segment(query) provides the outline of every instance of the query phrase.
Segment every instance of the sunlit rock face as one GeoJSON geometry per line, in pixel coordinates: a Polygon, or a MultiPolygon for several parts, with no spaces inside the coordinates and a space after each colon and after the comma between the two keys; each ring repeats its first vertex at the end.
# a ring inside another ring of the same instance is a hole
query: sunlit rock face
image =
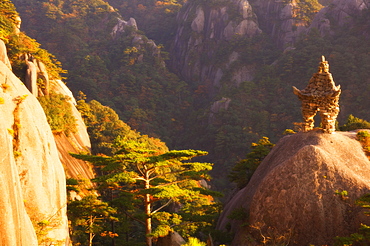
{"type": "MultiPolygon", "coordinates": [[[[0,219],[0,226],[1,230],[0,237],[0,245],[6,246],[7,245],[27,245],[34,246],[38,245],[35,232],[30,219],[25,209],[23,196],[17,166],[13,155],[12,138],[7,129],[12,125],[3,120],[0,120],[0,139],[1,143],[0,148],[0,175],[1,179],[0,186],[2,193],[0,197],[0,210],[1,214],[0,219]]],[[[0,106],[0,112],[4,115],[3,107],[8,106],[5,103],[0,106]]],[[[0,97],[4,98],[3,93],[0,91],[0,97]]]]}
{"type": "Polygon", "coordinates": [[[58,80],[53,82],[51,86],[51,91],[69,97],[69,102],[72,109],[72,114],[76,121],[76,132],[70,133],[68,137],[63,133],[57,134],[53,136],[55,140],[59,154],[60,159],[65,169],[66,176],[67,178],[82,179],[90,179],[94,178],[94,173],[91,165],[86,162],[72,157],[69,153],[79,153],[81,152],[86,153],[90,152],[91,146],[90,139],[87,130],[87,128],[79,112],[76,107],[76,101],[72,93],[66,85],[62,81],[58,80]]]}
{"type": "Polygon", "coordinates": [[[235,234],[232,245],[256,245],[247,241],[249,237],[259,238],[263,235],[290,245],[334,245],[334,237],[339,236],[346,236],[357,231],[361,223],[369,224],[369,217],[364,215],[364,211],[360,208],[353,205],[355,200],[365,194],[370,192],[370,163],[363,151],[361,144],[355,138],[356,133],[344,132],[337,132],[333,134],[326,134],[321,131],[312,131],[304,133],[299,133],[282,138],[258,167],[248,185],[237,193],[226,206],[218,222],[218,228],[235,234]],[[246,216],[231,220],[229,216],[234,211],[242,211],[246,216]],[[347,190],[348,196],[336,194],[347,190]]]}
{"type": "Polygon", "coordinates": [[[0,61],[4,63],[9,69],[11,69],[11,65],[8,57],[6,47],[4,41],[0,40],[0,61]]]}
{"type": "MultiPolygon", "coordinates": [[[[68,226],[66,212],[66,187],[64,170],[59,158],[54,139],[43,110],[36,98],[12,72],[4,63],[0,61],[0,95],[1,99],[0,110],[2,116],[0,120],[2,128],[1,138],[3,138],[1,155],[3,168],[1,172],[8,174],[2,177],[3,183],[12,183],[11,190],[8,189],[7,193],[3,190],[2,200],[3,205],[1,212],[8,210],[15,211],[11,221],[6,222],[18,229],[10,231],[12,228],[2,228],[1,237],[12,235],[17,242],[23,241],[28,243],[6,243],[2,245],[37,245],[35,234],[30,221],[36,224],[41,221],[48,221],[47,234],[51,241],[68,243],[68,226]],[[12,196],[11,201],[6,197],[12,196]],[[9,229],[9,233],[4,232],[9,229]]],[[[1,222],[3,226],[5,222],[1,222]]]]}

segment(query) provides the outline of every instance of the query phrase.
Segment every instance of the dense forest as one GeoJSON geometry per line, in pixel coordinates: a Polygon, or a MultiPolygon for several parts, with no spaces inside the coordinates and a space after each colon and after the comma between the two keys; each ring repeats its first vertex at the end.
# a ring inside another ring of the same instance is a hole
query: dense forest
{"type": "MultiPolygon", "coordinates": [[[[367,94],[367,73],[370,62],[366,28],[369,21],[367,12],[355,17],[353,27],[349,31],[341,26],[331,25],[333,35],[322,36],[315,28],[302,34],[294,44],[294,48],[286,49],[279,47],[274,38],[264,33],[250,38],[236,37],[231,40],[221,40],[210,57],[202,57],[202,63],[207,64],[211,63],[217,67],[225,63],[233,52],[237,51],[241,57],[221,78],[221,87],[215,89],[205,80],[183,78],[173,67],[173,42],[176,37],[177,14],[184,5],[183,1],[75,1],[26,1],[14,0],[24,21],[22,26],[27,33],[38,40],[61,61],[68,72],[66,81],[75,94],[82,90],[87,96],[88,100],[95,99],[115,110],[122,120],[138,131],[163,140],[171,148],[191,148],[207,150],[210,154],[204,160],[216,163],[213,173],[217,178],[214,185],[220,190],[229,185],[223,171],[231,168],[236,162],[244,158],[251,144],[264,136],[269,137],[274,143],[281,137],[285,129],[294,128],[294,122],[300,122],[300,104],[291,91],[292,84],[302,89],[315,71],[321,55],[325,55],[329,61],[335,82],[341,85],[344,92],[340,102],[341,112],[338,119],[340,126],[344,124],[349,114],[369,120],[367,94]],[[231,83],[232,72],[245,65],[255,67],[253,79],[241,82],[237,87],[231,83]],[[112,31],[117,22],[117,18],[128,21],[131,17],[135,18],[138,29],[134,26],[127,26],[124,32],[113,36],[112,31]],[[211,105],[222,104],[230,99],[227,109],[223,107],[214,114],[211,105]]],[[[316,1],[305,1],[300,4],[308,26],[314,15],[310,11],[316,12],[330,2],[321,1],[322,6],[316,1]]],[[[206,5],[215,7],[230,5],[229,1],[210,1],[206,5]]],[[[186,3],[205,5],[202,1],[194,1],[186,3]]],[[[236,11],[231,18],[238,19],[240,14],[236,11]]]]}
{"type": "MultiPolygon", "coordinates": [[[[369,93],[370,49],[368,44],[370,19],[369,9],[365,9],[348,24],[331,23],[331,35],[324,35],[315,28],[308,28],[319,10],[333,1],[298,1],[297,19],[306,25],[307,31],[301,33],[294,42],[283,47],[268,31],[261,20],[261,33],[248,37],[240,35],[201,44],[215,50],[191,55],[195,61],[200,61],[199,65],[225,69],[217,86],[196,76],[185,76],[176,65],[176,41],[202,35],[192,30],[192,19],[180,20],[176,17],[190,6],[201,6],[210,11],[228,6],[228,18],[236,22],[243,18],[243,13],[228,0],[190,0],[186,1],[166,0],[67,0],[39,1],[13,0],[1,2],[0,37],[6,44],[15,74],[24,81],[24,65],[19,58],[22,53],[30,53],[45,63],[52,78],[65,80],[68,86],[79,99],[77,106],[85,121],[92,143],[92,155],[82,154],[73,156],[93,163],[99,175],[94,181],[104,201],[91,192],[80,201],[71,202],[69,214],[73,228],[72,240],[91,244],[94,237],[94,245],[105,245],[112,240],[119,245],[152,245],[160,237],[176,230],[187,240],[197,237],[205,241],[215,234],[213,226],[220,209],[219,200],[225,201],[233,190],[244,187],[261,161],[283,134],[294,132],[296,123],[301,121],[300,103],[292,91],[292,86],[304,89],[323,55],[328,59],[335,82],[342,87],[341,112],[338,118],[338,130],[352,130],[355,123],[368,129],[370,103],[367,99],[369,93]],[[236,84],[232,81],[235,72],[244,67],[253,67],[253,76],[236,84]],[[22,19],[21,34],[13,34],[13,25],[17,24],[18,11],[22,19]],[[210,191],[208,184],[199,185],[199,180],[210,183],[213,189],[224,192],[226,196],[221,198],[221,193],[210,191]],[[235,62],[228,62],[235,52],[239,55],[235,62]],[[148,178],[147,172],[156,174],[154,178],[148,178]],[[180,29],[185,30],[180,38],[178,34],[180,29]],[[176,152],[172,149],[189,149],[176,152]],[[239,175],[247,171],[247,177],[239,175]],[[87,212],[81,216],[81,209],[87,212]]],[[[50,102],[50,98],[39,98],[46,110],[52,110],[55,102],[62,104],[65,98],[56,96],[50,102]]],[[[83,185],[75,180],[69,180],[68,190],[81,192],[83,185]]],[[[61,122],[66,131],[73,130],[73,124],[61,122]]],[[[195,18],[197,10],[189,8],[188,16],[195,18]]],[[[227,241],[227,235],[222,235],[220,241],[227,241]]],[[[280,1],[285,5],[291,1],[280,1]]]]}

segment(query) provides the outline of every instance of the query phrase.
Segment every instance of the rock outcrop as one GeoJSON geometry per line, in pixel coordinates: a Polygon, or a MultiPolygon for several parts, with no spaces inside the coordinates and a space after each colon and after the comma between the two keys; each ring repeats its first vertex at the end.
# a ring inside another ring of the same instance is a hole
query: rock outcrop
{"type": "Polygon", "coordinates": [[[353,26],[354,22],[353,23],[354,18],[361,14],[361,11],[370,7],[370,2],[367,0],[333,0],[330,5],[322,9],[315,17],[310,26],[310,29],[315,28],[319,30],[322,36],[329,35],[333,35],[335,28],[342,28],[345,26],[350,29],[353,26]]]}
{"type": "Polygon", "coordinates": [[[45,64],[39,60],[38,60],[31,55],[29,54],[24,54],[23,58],[27,68],[26,67],[25,84],[26,86],[31,93],[36,97],[49,94],[50,87],[50,83],[48,73],[45,64]],[[43,86],[41,88],[38,83],[38,80],[42,81],[43,86]]]}
{"type": "Polygon", "coordinates": [[[35,62],[34,64],[34,60],[32,56],[29,57],[26,53],[25,55],[25,62],[27,67],[26,69],[25,84],[29,91],[36,97],[38,96],[37,77],[38,72],[37,71],[37,66],[35,62]]]}
{"type": "MultiPolygon", "coordinates": [[[[200,4],[195,1],[190,1],[186,2],[177,17],[178,26],[172,52],[172,60],[171,65],[181,76],[187,80],[192,80],[210,83],[211,93],[221,86],[220,81],[222,77],[228,70],[231,64],[241,59],[238,52],[230,53],[229,58],[224,61],[217,60],[218,65],[215,64],[216,60],[215,55],[217,50],[224,48],[226,42],[242,37],[249,38],[262,33],[258,25],[257,18],[253,11],[252,7],[247,0],[234,0],[220,5],[211,6],[213,4],[200,4]]],[[[248,67],[242,66],[233,72],[240,74],[233,77],[235,85],[240,84],[245,77],[246,72],[241,72],[245,70],[251,71],[248,67]]],[[[248,77],[253,78],[253,75],[248,77]]]]}
{"type": "MultiPolygon", "coordinates": [[[[150,55],[154,57],[158,58],[158,62],[160,63],[161,67],[165,67],[165,64],[161,56],[160,48],[156,45],[154,41],[149,39],[144,35],[138,33],[138,29],[135,18],[130,18],[129,21],[125,21],[120,18],[117,18],[117,24],[113,28],[111,34],[112,38],[115,39],[122,35],[127,35],[131,38],[131,42],[132,46],[136,48],[138,52],[143,49],[147,50],[150,55]]],[[[135,60],[138,62],[142,62],[144,58],[144,54],[140,54],[135,60]]]]}
{"type": "Polygon", "coordinates": [[[134,30],[138,30],[136,21],[134,18],[130,18],[129,21],[124,21],[123,19],[119,18],[117,18],[117,23],[113,28],[111,34],[113,38],[115,38],[122,33],[124,33],[126,27],[130,27],[134,29],[134,30]]]}
{"type": "Polygon", "coordinates": [[[370,191],[370,163],[365,155],[359,142],[353,139],[356,133],[340,132],[333,134],[325,134],[315,130],[305,133],[299,133],[282,138],[260,165],[254,174],[248,185],[237,193],[226,206],[217,226],[222,230],[230,230],[235,236],[232,245],[255,245],[245,241],[251,235],[256,238],[262,235],[274,240],[281,239],[281,243],[290,241],[289,245],[333,245],[334,237],[348,235],[358,230],[361,222],[366,224],[370,222],[368,217],[363,214],[363,210],[354,205],[354,201],[361,196],[370,191]],[[227,217],[234,211],[243,211],[239,214],[247,214],[236,221],[227,217]],[[348,196],[340,192],[347,191],[348,196]]]}
{"type": "Polygon", "coordinates": [[[4,41],[0,40],[0,61],[4,63],[10,70],[12,69],[11,66],[7,53],[6,47],[4,41]]]}
{"type": "Polygon", "coordinates": [[[1,147],[2,182],[2,195],[0,199],[1,215],[1,245],[37,245],[35,230],[41,230],[46,235],[43,239],[49,242],[62,242],[68,245],[68,225],[66,213],[66,187],[64,170],[59,158],[55,142],[44,112],[36,97],[30,93],[25,86],[9,69],[4,63],[0,61],[0,95],[1,99],[0,112],[2,116],[0,121],[2,142],[1,147]],[[43,221],[49,225],[37,229],[37,223],[43,221]],[[36,227],[32,227],[31,220],[36,227]]]}
{"type": "Polygon", "coordinates": [[[275,41],[279,48],[285,48],[294,44],[294,43],[301,33],[305,31],[309,25],[309,20],[304,18],[300,18],[300,13],[299,12],[301,8],[296,1],[287,1],[265,0],[249,0],[257,16],[258,16],[259,26],[263,32],[271,36],[275,41]]]}
{"type": "Polygon", "coordinates": [[[182,238],[180,234],[176,232],[170,232],[167,236],[163,237],[159,237],[157,241],[157,245],[160,246],[180,246],[186,243],[186,241],[182,238]]]}
{"type": "Polygon", "coordinates": [[[51,86],[51,90],[55,93],[61,94],[69,97],[70,98],[69,102],[71,106],[73,116],[76,120],[76,127],[77,131],[70,133],[68,137],[64,133],[53,135],[55,140],[59,154],[60,159],[65,169],[66,176],[67,178],[82,179],[88,180],[94,178],[94,173],[91,165],[81,160],[72,157],[69,153],[78,153],[82,152],[86,153],[90,152],[91,146],[90,140],[89,136],[87,132],[87,128],[79,112],[76,107],[76,101],[72,93],[66,85],[62,81],[58,80],[53,82],[51,86]]]}

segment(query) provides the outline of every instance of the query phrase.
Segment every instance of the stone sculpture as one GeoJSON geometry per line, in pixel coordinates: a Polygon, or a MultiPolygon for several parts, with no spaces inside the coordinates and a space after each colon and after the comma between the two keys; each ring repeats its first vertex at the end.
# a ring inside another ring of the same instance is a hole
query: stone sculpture
{"type": "Polygon", "coordinates": [[[314,128],[314,117],[319,110],[320,114],[322,128],[325,133],[333,133],[335,130],[335,124],[337,116],[339,112],[339,97],[341,93],[340,85],[336,86],[329,70],[329,65],[324,56],[323,55],[319,67],[318,72],[313,75],[309,82],[308,86],[304,90],[300,90],[293,86],[293,93],[298,96],[302,103],[302,109],[303,119],[302,130],[306,132],[314,128]]]}

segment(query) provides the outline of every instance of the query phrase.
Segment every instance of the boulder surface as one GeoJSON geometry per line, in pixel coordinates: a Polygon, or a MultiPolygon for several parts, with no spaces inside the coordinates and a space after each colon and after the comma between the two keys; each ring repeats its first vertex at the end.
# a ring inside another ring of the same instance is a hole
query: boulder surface
{"type": "Polygon", "coordinates": [[[325,134],[318,130],[314,130],[306,133],[299,133],[282,138],[260,165],[247,186],[238,192],[227,204],[218,223],[218,229],[234,233],[233,245],[254,245],[248,238],[264,237],[293,245],[333,245],[335,236],[346,236],[357,231],[361,223],[369,224],[369,218],[365,216],[362,209],[354,205],[355,200],[370,191],[370,163],[363,151],[361,144],[355,139],[355,133],[343,132],[337,132],[333,134],[325,134]],[[240,211],[244,215],[236,219],[230,219],[230,214],[240,211]],[[348,192],[348,195],[338,194],[344,191],[348,192]]]}

